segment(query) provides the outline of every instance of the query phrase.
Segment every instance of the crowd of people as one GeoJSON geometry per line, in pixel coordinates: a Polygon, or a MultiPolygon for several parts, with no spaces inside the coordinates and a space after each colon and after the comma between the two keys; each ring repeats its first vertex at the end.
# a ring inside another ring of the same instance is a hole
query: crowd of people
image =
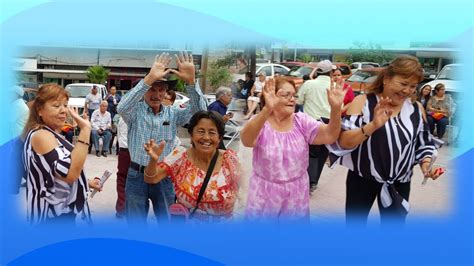
{"type": "MultiPolygon", "coordinates": [[[[196,80],[193,57],[185,52],[175,56],[177,69],[168,68],[172,58],[166,53],[157,56],[148,74],[121,98],[113,85],[105,99],[99,98],[95,86],[87,97],[83,114],[68,106],[68,93],[58,84],[46,84],[41,86],[30,110],[22,132],[24,169],[26,181],[27,219],[31,224],[74,223],[77,215],[91,221],[88,198],[89,189],[102,190],[98,179],[87,179],[83,170],[87,155],[93,145],[97,156],[106,156],[111,147],[112,136],[116,137],[118,148],[116,217],[125,217],[130,225],[145,225],[151,203],[157,223],[166,223],[178,216],[188,221],[205,222],[232,221],[241,178],[241,163],[235,151],[224,146],[225,123],[234,117],[227,109],[232,100],[232,89],[220,86],[216,92],[216,101],[208,106],[196,80]],[[176,98],[174,87],[178,81],[172,75],[183,81],[190,101],[184,107],[172,105],[176,98]],[[183,148],[176,132],[180,126],[186,126],[191,140],[191,147],[183,148]],[[102,138],[102,150],[98,141],[102,138]]],[[[424,85],[416,96],[416,88],[423,78],[423,70],[417,59],[411,56],[399,56],[384,68],[367,93],[355,97],[351,87],[342,78],[341,71],[327,59],[317,63],[317,78],[306,80],[298,90],[293,81],[283,76],[268,78],[263,71],[254,82],[249,71],[244,86],[248,107],[240,137],[243,145],[253,149],[252,167],[245,213],[245,220],[284,220],[308,222],[310,215],[310,194],[316,189],[319,178],[328,158],[331,163],[339,163],[348,168],[346,187],[346,219],[348,223],[359,222],[365,223],[373,203],[377,198],[382,222],[395,221],[403,223],[409,210],[410,183],[414,166],[418,164],[426,178],[437,179],[441,173],[430,168],[432,158],[437,152],[432,135],[436,129],[437,137],[442,138],[453,112],[454,101],[445,92],[444,84],[437,84],[431,97],[432,88],[424,85]],[[295,112],[297,105],[302,106],[302,112],[295,112]]]]}

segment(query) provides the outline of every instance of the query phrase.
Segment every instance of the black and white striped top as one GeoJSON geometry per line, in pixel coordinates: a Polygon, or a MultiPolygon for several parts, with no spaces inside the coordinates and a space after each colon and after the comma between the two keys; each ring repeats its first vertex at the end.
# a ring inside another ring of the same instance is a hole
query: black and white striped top
{"type": "MultiPolygon", "coordinates": [[[[436,152],[436,148],[433,142],[427,126],[422,117],[422,113],[417,103],[412,103],[408,98],[404,103],[398,116],[390,118],[385,125],[374,132],[370,137],[355,148],[351,150],[344,150],[337,144],[331,145],[330,150],[332,153],[330,157],[332,163],[337,161],[362,177],[372,179],[381,183],[398,181],[402,183],[409,182],[413,173],[413,167],[420,162],[423,158],[430,157],[436,152]]],[[[347,116],[343,119],[342,126],[342,130],[349,130],[361,127],[373,120],[374,109],[379,99],[375,94],[368,94],[367,99],[362,111],[362,115],[357,115],[347,116]]]]}
{"type": "Polygon", "coordinates": [[[73,212],[77,214],[82,212],[82,217],[87,218],[90,222],[90,211],[87,202],[87,198],[88,182],[83,171],[77,180],[73,183],[69,184],[57,177],[66,177],[71,163],[71,152],[74,146],[52,130],[45,126],[41,127],[51,132],[56,138],[59,146],[45,154],[41,155],[34,151],[31,144],[31,139],[33,135],[38,129],[34,129],[29,132],[26,138],[24,145],[23,161],[27,176],[26,196],[27,198],[27,218],[30,224],[39,224],[44,222],[49,218],[57,217],[59,215],[73,212]]]}

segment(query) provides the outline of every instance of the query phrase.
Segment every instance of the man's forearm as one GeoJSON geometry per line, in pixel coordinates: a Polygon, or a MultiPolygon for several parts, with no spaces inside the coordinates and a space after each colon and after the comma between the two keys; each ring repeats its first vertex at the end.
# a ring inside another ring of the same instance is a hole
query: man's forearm
{"type": "Polygon", "coordinates": [[[202,110],[206,110],[206,105],[204,97],[201,90],[200,89],[198,83],[191,85],[186,85],[186,89],[188,94],[190,98],[190,110],[192,114],[202,110]]]}
{"type": "Polygon", "coordinates": [[[145,80],[141,80],[131,91],[124,96],[120,102],[117,107],[117,112],[122,116],[125,121],[129,121],[132,116],[134,115],[134,111],[135,111],[137,107],[137,103],[141,100],[146,92],[150,87],[143,81],[145,80]]]}

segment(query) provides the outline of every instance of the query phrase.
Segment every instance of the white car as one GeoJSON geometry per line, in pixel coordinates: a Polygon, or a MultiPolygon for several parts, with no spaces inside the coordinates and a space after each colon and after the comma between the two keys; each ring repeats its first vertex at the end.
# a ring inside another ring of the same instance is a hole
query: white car
{"type": "Polygon", "coordinates": [[[85,105],[85,100],[86,96],[90,93],[92,88],[94,85],[98,87],[98,92],[102,100],[107,96],[107,90],[105,86],[100,84],[84,83],[74,83],[66,86],[65,89],[69,94],[69,99],[68,104],[69,106],[83,108],[85,105]]]}
{"type": "Polygon", "coordinates": [[[443,83],[445,87],[446,93],[453,94],[457,94],[461,92],[461,87],[459,83],[458,73],[460,72],[461,64],[449,64],[444,66],[440,72],[435,76],[436,75],[430,75],[430,78],[434,78],[435,79],[423,85],[429,85],[434,89],[435,86],[440,83],[443,83]]]}
{"type": "Polygon", "coordinates": [[[177,106],[181,108],[184,108],[188,103],[190,99],[186,96],[178,92],[176,92],[176,98],[174,103],[173,106],[177,106]]]}
{"type": "Polygon", "coordinates": [[[379,67],[381,66],[377,63],[373,62],[355,62],[350,65],[351,71],[353,73],[358,70],[368,68],[372,68],[379,67]]]}
{"type": "MultiPolygon", "coordinates": [[[[283,75],[281,76],[287,75],[290,70],[288,67],[279,64],[269,63],[257,63],[256,66],[256,74],[257,76],[259,72],[264,71],[266,74],[267,79],[276,75],[283,75]]],[[[246,66],[245,68],[241,69],[237,74],[233,74],[233,82],[237,82],[240,80],[245,80],[245,74],[248,70],[246,66]]]]}

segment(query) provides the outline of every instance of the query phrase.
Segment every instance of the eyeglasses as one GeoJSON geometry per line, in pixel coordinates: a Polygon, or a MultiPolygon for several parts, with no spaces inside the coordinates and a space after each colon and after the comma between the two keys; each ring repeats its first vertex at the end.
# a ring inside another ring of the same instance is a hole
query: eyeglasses
{"type": "Polygon", "coordinates": [[[291,100],[291,98],[298,99],[298,95],[293,94],[288,92],[289,93],[281,94],[277,94],[277,96],[284,98],[287,100],[291,100]]]}
{"type": "Polygon", "coordinates": [[[213,130],[211,130],[207,131],[202,129],[199,129],[194,132],[197,136],[204,137],[206,134],[207,133],[210,138],[214,138],[219,136],[217,135],[219,135],[217,131],[213,130]]]}

